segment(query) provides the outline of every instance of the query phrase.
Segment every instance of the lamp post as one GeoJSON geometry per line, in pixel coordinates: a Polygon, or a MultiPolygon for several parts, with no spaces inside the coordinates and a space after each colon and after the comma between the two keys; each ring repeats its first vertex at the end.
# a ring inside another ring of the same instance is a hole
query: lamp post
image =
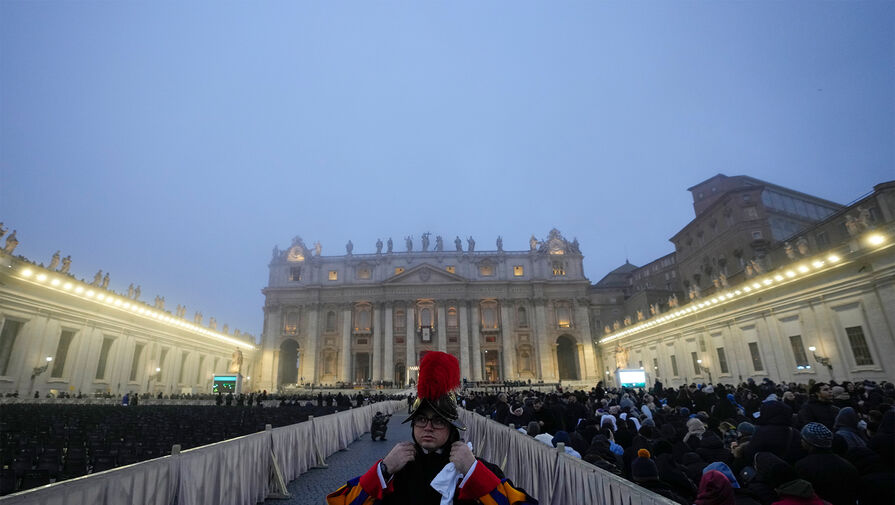
{"type": "Polygon", "coordinates": [[[157,366],[155,369],[155,373],[151,374],[149,377],[149,381],[147,389],[148,389],[147,393],[151,396],[152,394],[151,385],[153,380],[158,381],[160,381],[161,377],[161,368],[157,366]]]}
{"type": "Polygon", "coordinates": [[[703,361],[702,359],[697,359],[697,363],[703,372],[708,374],[709,379],[709,383],[712,383],[712,376],[711,372],[709,368],[702,365],[703,361]]]}
{"type": "Polygon", "coordinates": [[[816,362],[826,367],[830,374],[831,380],[833,380],[833,368],[830,357],[819,356],[816,352],[816,346],[810,346],[808,351],[811,351],[816,362]]]}
{"type": "Polygon", "coordinates": [[[47,356],[43,365],[38,367],[34,367],[32,372],[31,379],[32,381],[37,377],[49,369],[50,364],[53,360],[53,357],[47,356]]]}
{"type": "Polygon", "coordinates": [[[34,382],[36,378],[48,370],[50,364],[53,360],[53,357],[49,356],[45,356],[45,362],[42,366],[33,367],[32,373],[30,379],[31,388],[31,392],[35,391],[34,390],[34,382]]]}

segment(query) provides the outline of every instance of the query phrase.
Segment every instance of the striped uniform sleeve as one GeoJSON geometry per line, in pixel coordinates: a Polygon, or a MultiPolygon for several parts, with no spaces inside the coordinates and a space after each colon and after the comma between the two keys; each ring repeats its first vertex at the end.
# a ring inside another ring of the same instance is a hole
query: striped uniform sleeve
{"type": "Polygon", "coordinates": [[[458,500],[475,500],[485,505],[537,505],[538,501],[530,496],[520,488],[516,488],[507,478],[500,478],[485,465],[476,463],[472,473],[459,490],[458,500]]]}
{"type": "Polygon", "coordinates": [[[381,503],[382,498],[384,493],[392,492],[392,483],[390,482],[385,489],[381,486],[381,480],[378,470],[379,460],[364,474],[350,480],[344,485],[332,493],[326,496],[327,505],[373,505],[381,503]]]}

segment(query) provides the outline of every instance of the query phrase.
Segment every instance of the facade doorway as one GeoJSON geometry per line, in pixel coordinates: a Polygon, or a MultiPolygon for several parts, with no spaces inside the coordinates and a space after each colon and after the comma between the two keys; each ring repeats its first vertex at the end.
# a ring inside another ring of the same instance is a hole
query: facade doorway
{"type": "Polygon", "coordinates": [[[395,365],[394,374],[393,385],[398,386],[403,385],[405,380],[405,368],[403,363],[399,363],[395,365]]]}
{"type": "Polygon", "coordinates": [[[370,353],[356,353],[354,361],[354,383],[366,383],[371,380],[370,369],[370,353]]]}
{"type": "Polygon", "coordinates": [[[498,382],[501,380],[500,373],[500,360],[499,351],[495,350],[486,350],[484,353],[484,363],[485,381],[490,382],[498,382]]]}
{"type": "Polygon", "coordinates": [[[557,340],[556,350],[559,373],[560,380],[579,380],[578,361],[578,357],[576,341],[571,337],[567,335],[562,335],[557,340]]]}
{"type": "Polygon", "coordinates": [[[287,339],[280,345],[279,362],[278,385],[294,384],[298,382],[299,356],[299,345],[294,339],[287,339]]]}

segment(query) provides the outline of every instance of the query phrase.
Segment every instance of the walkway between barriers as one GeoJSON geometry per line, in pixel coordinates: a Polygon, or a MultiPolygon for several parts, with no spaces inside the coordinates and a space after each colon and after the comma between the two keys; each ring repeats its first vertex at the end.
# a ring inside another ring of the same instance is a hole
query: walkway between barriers
{"type": "Polygon", "coordinates": [[[406,417],[406,409],[397,411],[389,421],[386,441],[372,441],[369,433],[365,433],[345,450],[337,452],[326,458],[327,468],[309,470],[287,485],[291,498],[287,500],[272,499],[265,501],[265,505],[319,505],[324,503],[324,497],[337,489],[349,480],[366,472],[375,461],[382,458],[399,442],[411,440],[410,424],[400,424],[406,417]]]}

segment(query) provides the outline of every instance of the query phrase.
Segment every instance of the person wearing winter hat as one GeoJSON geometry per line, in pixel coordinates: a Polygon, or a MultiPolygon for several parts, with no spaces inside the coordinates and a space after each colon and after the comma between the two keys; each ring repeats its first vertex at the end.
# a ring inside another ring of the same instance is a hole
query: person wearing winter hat
{"type": "Polygon", "coordinates": [[[325,498],[329,505],[407,504],[441,504],[443,500],[457,502],[478,501],[483,498],[513,504],[536,504],[537,501],[504,477],[499,467],[474,456],[470,448],[460,440],[460,432],[466,429],[458,414],[455,391],[460,385],[459,363],[456,357],[443,352],[429,352],[421,359],[416,398],[407,421],[412,423],[412,442],[399,442],[383,459],[376,462],[366,473],[353,479],[325,498]]]}
{"type": "Polygon", "coordinates": [[[634,482],[647,489],[679,503],[683,505],[689,505],[688,501],[673,491],[669,485],[660,479],[656,463],[651,458],[651,454],[648,449],[643,448],[638,450],[637,458],[632,461],[631,466],[631,477],[634,482]]]}
{"type": "Polygon", "coordinates": [[[820,498],[815,492],[810,482],[803,479],[795,479],[780,485],[776,490],[781,499],[775,502],[771,505],[830,505],[830,503],[820,498]]]}
{"type": "Polygon", "coordinates": [[[728,479],[720,472],[716,470],[710,470],[703,474],[700,480],[697,497],[695,501],[695,505],[736,505],[733,489],[728,479]]]}
{"type": "Polygon", "coordinates": [[[849,450],[859,447],[866,447],[866,435],[858,427],[858,417],[853,407],[843,407],[837,415],[834,427],[836,431],[835,433],[843,438],[847,444],[849,450]]]}
{"type": "Polygon", "coordinates": [[[813,422],[805,425],[801,431],[802,446],[809,454],[795,463],[795,470],[798,475],[809,482],[820,497],[831,502],[836,505],[845,504],[851,505],[855,503],[858,493],[859,474],[857,470],[851,463],[832,452],[833,434],[827,427],[820,423],[813,422]]]}
{"type": "Polygon", "coordinates": [[[755,475],[746,487],[747,491],[763,505],[769,505],[779,499],[775,489],[784,483],[799,478],[792,466],[771,452],[758,452],[754,458],[754,465],[755,475]]]}

